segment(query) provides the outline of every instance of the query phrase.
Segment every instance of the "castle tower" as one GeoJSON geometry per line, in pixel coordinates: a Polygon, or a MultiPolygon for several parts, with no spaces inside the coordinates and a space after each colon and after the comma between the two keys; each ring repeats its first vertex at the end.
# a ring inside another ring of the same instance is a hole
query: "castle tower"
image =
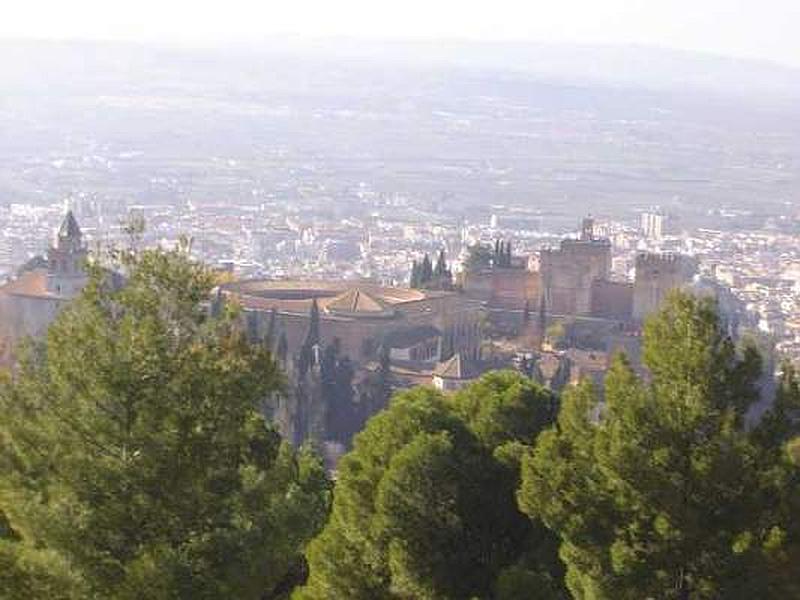
{"type": "Polygon", "coordinates": [[[586,315],[591,314],[592,287],[595,281],[609,279],[611,268],[611,243],[606,239],[597,239],[594,235],[594,220],[588,216],[582,223],[580,240],[570,239],[562,240],[559,249],[545,249],[540,252],[540,271],[547,312],[555,314],[586,315]]]}
{"type": "Polygon", "coordinates": [[[82,240],[82,233],[71,209],[66,214],[58,231],[54,243],[48,250],[48,263],[47,286],[48,291],[54,294],[68,298],[76,296],[83,288],[87,281],[85,266],[87,258],[87,249],[82,240]]]}
{"type": "Polygon", "coordinates": [[[659,308],[671,290],[682,288],[690,283],[696,271],[696,264],[691,258],[683,255],[670,253],[659,254],[643,252],[637,255],[634,288],[633,314],[634,320],[641,321],[659,308]]]}

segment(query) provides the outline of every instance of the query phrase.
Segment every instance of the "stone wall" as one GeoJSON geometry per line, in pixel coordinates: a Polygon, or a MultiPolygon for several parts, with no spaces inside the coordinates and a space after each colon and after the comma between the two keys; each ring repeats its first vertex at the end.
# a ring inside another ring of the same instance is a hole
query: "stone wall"
{"type": "Polygon", "coordinates": [[[682,255],[669,253],[663,254],[647,253],[643,252],[638,254],[636,258],[636,271],[634,287],[633,318],[638,321],[642,321],[653,312],[657,310],[672,289],[683,287],[691,281],[696,269],[696,265],[693,259],[682,255]]]}
{"type": "Polygon", "coordinates": [[[592,285],[591,300],[591,316],[624,321],[631,320],[633,309],[633,287],[632,283],[604,280],[595,280],[592,285]]]}
{"type": "Polygon", "coordinates": [[[611,252],[610,243],[606,240],[563,240],[558,250],[542,250],[540,257],[540,268],[542,285],[548,312],[556,314],[588,315],[592,314],[592,288],[595,280],[609,278],[611,267],[611,252]]]}
{"type": "Polygon", "coordinates": [[[541,290],[539,273],[522,268],[493,268],[464,274],[462,285],[465,293],[471,298],[487,302],[490,306],[502,308],[523,308],[527,302],[531,306],[538,306],[541,290]]]}

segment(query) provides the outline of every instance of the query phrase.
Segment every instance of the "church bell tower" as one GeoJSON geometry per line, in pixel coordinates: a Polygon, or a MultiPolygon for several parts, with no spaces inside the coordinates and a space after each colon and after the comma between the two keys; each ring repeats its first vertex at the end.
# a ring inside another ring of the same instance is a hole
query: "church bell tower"
{"type": "Polygon", "coordinates": [[[57,233],[55,242],[48,251],[48,271],[47,282],[48,292],[69,298],[76,296],[83,288],[87,281],[85,266],[87,258],[87,249],[82,240],[82,233],[71,209],[66,214],[57,233]]]}

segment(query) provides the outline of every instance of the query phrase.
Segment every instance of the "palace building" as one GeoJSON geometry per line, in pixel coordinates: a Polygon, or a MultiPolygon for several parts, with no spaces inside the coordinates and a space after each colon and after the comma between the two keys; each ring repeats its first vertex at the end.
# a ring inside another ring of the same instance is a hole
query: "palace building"
{"type": "Polygon", "coordinates": [[[393,363],[435,364],[443,358],[458,353],[474,361],[479,358],[481,338],[481,303],[455,292],[386,287],[368,282],[296,280],[252,280],[226,284],[220,287],[218,294],[227,301],[234,301],[243,308],[250,338],[257,341],[269,335],[276,339],[284,337],[288,356],[295,355],[304,343],[309,330],[312,311],[317,310],[319,322],[319,337],[323,344],[337,343],[341,353],[358,363],[374,360],[380,348],[388,350],[393,363]]]}

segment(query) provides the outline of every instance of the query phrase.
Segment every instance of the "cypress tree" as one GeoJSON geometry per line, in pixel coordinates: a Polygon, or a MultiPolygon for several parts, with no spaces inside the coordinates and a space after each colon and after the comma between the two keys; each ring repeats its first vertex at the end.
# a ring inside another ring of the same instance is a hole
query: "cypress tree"
{"type": "Polygon", "coordinates": [[[420,279],[421,287],[427,286],[431,281],[433,277],[433,268],[431,260],[427,252],[424,256],[421,269],[421,274],[420,279]]]}
{"type": "Polygon", "coordinates": [[[538,332],[540,337],[541,343],[544,343],[546,337],[547,327],[547,318],[545,294],[542,290],[540,297],[539,307],[538,314],[538,332]]]}
{"type": "Polygon", "coordinates": [[[447,272],[447,265],[446,261],[445,252],[443,248],[438,255],[437,262],[435,267],[434,274],[436,278],[442,278],[447,272]]]}
{"type": "Polygon", "coordinates": [[[275,349],[277,328],[277,312],[275,308],[272,308],[270,312],[267,328],[263,341],[265,349],[273,353],[275,349]]]}
{"type": "Polygon", "coordinates": [[[288,355],[288,342],[287,337],[285,331],[281,331],[281,334],[278,340],[276,351],[276,357],[281,363],[285,365],[288,355]]]}
{"type": "Polygon", "coordinates": [[[310,309],[309,316],[309,326],[304,346],[310,348],[320,343],[320,314],[317,300],[314,296],[310,309]]]}
{"type": "Polygon", "coordinates": [[[421,284],[420,279],[420,267],[416,260],[414,260],[411,267],[410,284],[409,284],[412,289],[419,289],[421,284]]]}

